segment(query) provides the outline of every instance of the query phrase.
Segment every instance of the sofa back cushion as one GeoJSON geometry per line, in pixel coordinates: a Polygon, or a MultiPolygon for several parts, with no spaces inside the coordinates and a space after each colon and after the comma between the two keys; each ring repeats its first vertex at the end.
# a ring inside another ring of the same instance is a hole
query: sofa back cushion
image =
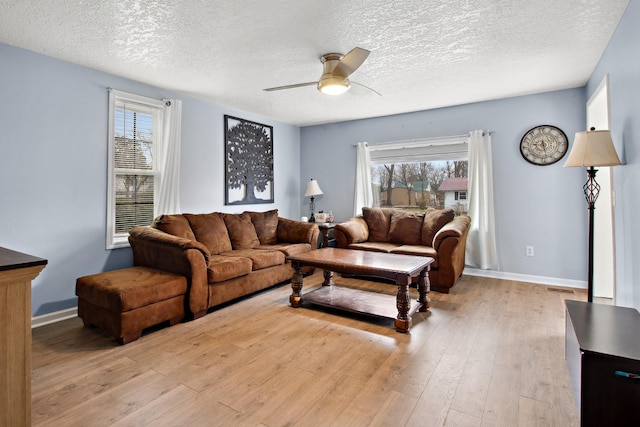
{"type": "Polygon", "coordinates": [[[197,240],[206,246],[209,250],[211,254],[218,254],[222,252],[226,252],[232,250],[232,246],[223,217],[221,213],[212,213],[208,214],[183,214],[186,217],[197,240]]]}
{"type": "Polygon", "coordinates": [[[266,212],[247,212],[250,216],[261,245],[269,245],[276,244],[278,241],[277,237],[278,217],[278,210],[274,209],[266,212]]]}
{"type": "Polygon", "coordinates": [[[175,215],[161,215],[153,220],[152,227],[175,236],[192,240],[197,240],[187,219],[183,215],[177,214],[175,215]]]}
{"type": "Polygon", "coordinates": [[[223,216],[232,246],[234,250],[255,248],[260,245],[260,241],[257,235],[256,230],[251,220],[251,216],[247,213],[239,214],[225,214],[223,216]]]}
{"type": "Polygon", "coordinates": [[[376,242],[388,242],[391,217],[393,209],[389,208],[373,208],[363,207],[362,209],[364,218],[369,229],[369,241],[376,242]]]}
{"type": "Polygon", "coordinates": [[[420,245],[422,241],[422,234],[423,222],[425,215],[424,213],[413,213],[400,210],[394,210],[391,216],[389,235],[389,242],[394,243],[408,245],[420,245]]]}
{"type": "Polygon", "coordinates": [[[422,244],[428,246],[432,246],[435,235],[444,225],[454,219],[455,215],[454,211],[451,209],[441,209],[443,210],[429,208],[425,213],[422,229],[422,244]]]}

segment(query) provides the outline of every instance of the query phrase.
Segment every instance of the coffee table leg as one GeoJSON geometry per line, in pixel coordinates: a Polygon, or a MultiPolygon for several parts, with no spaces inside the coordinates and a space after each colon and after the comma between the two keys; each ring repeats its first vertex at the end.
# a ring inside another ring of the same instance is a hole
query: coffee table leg
{"type": "Polygon", "coordinates": [[[293,307],[300,307],[302,302],[301,294],[300,293],[302,289],[303,285],[303,276],[300,263],[293,260],[292,265],[294,270],[291,281],[292,293],[290,297],[290,305],[293,307]]]}
{"type": "Polygon", "coordinates": [[[429,279],[428,275],[429,267],[428,265],[420,274],[418,282],[418,287],[419,295],[418,299],[419,307],[418,311],[422,312],[426,312],[430,306],[430,297],[429,299],[430,285],[429,279]]]}
{"type": "Polygon", "coordinates": [[[333,278],[333,271],[328,270],[324,270],[323,273],[324,277],[324,281],[322,285],[323,286],[332,286],[334,285],[333,278]]]}
{"type": "Polygon", "coordinates": [[[397,305],[398,315],[394,322],[395,327],[398,332],[408,332],[412,324],[412,320],[408,315],[410,304],[410,300],[408,286],[410,279],[408,275],[399,276],[396,283],[398,287],[397,296],[397,305]]]}

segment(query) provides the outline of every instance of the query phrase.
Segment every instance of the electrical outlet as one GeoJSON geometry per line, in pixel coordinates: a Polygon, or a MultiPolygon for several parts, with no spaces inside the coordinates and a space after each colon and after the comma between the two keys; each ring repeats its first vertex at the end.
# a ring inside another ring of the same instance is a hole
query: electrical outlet
{"type": "Polygon", "coordinates": [[[529,257],[533,257],[534,255],[534,247],[532,246],[525,246],[525,255],[529,257]]]}

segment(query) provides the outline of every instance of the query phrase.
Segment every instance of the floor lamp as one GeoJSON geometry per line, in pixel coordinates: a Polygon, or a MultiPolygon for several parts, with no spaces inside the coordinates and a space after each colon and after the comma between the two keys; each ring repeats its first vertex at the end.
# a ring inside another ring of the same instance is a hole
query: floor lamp
{"type": "Polygon", "coordinates": [[[621,164],[614,147],[609,130],[596,130],[592,127],[591,130],[583,132],[576,132],[573,147],[563,167],[587,167],[588,178],[583,188],[589,211],[588,226],[588,302],[593,302],[594,240],[594,217],[595,203],[599,195],[600,187],[595,179],[597,171],[596,166],[616,166],[621,164]]]}

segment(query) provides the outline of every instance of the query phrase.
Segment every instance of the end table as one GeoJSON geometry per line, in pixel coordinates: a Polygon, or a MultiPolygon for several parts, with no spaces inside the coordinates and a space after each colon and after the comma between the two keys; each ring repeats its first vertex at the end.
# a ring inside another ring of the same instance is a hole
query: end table
{"type": "Polygon", "coordinates": [[[323,241],[321,247],[325,248],[329,246],[329,235],[331,230],[335,227],[335,223],[317,223],[318,226],[320,230],[323,235],[323,241]]]}

